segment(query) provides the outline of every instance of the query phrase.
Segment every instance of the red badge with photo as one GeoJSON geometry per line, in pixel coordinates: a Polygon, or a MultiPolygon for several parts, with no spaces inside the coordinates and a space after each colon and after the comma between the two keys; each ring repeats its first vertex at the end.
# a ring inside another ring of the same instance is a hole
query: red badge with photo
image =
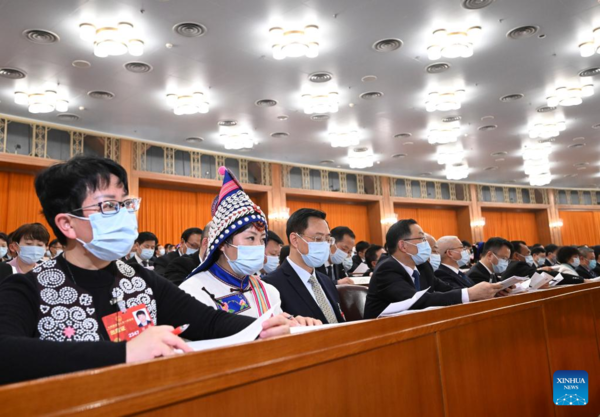
{"type": "Polygon", "coordinates": [[[104,317],[102,319],[107,332],[111,341],[115,342],[128,341],[139,335],[145,330],[154,325],[150,315],[145,304],[141,304],[136,306],[131,307],[124,312],[117,312],[104,317]]]}

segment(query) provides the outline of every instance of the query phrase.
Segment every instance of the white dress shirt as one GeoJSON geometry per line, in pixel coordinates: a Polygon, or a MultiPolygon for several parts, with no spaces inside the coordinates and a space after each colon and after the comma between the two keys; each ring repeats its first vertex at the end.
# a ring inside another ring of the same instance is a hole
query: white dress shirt
{"type": "MultiPolygon", "coordinates": [[[[316,272],[313,268],[313,274],[309,273],[304,269],[293,262],[289,256],[287,260],[292,267],[315,301],[317,303],[316,297],[313,290],[312,285],[308,282],[311,276],[316,276],[316,272]]],[[[331,305],[328,298],[326,296],[327,301],[331,305]]],[[[323,288],[323,293],[326,294],[325,290],[323,288]]],[[[335,313],[335,310],[332,305],[332,309],[335,313]]],[[[317,282],[321,283],[317,279],[317,282]]]]}
{"type": "MultiPolygon", "coordinates": [[[[463,304],[469,303],[469,301],[468,288],[464,288],[462,289],[461,290],[461,300],[463,304]]],[[[411,278],[414,285],[414,279],[413,275],[414,269],[404,264],[394,257],[400,265],[402,265],[411,278]]],[[[458,270],[448,265],[444,264],[446,266],[457,273],[458,275],[458,270]]]]}

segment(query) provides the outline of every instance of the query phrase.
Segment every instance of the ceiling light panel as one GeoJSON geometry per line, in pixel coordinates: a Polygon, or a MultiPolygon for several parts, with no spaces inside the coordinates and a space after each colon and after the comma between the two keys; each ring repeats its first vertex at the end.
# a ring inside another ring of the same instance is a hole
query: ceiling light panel
{"type": "Polygon", "coordinates": [[[353,130],[349,131],[329,132],[329,139],[332,147],[344,147],[357,146],[360,140],[358,132],[359,131],[353,130]]]}
{"type": "Polygon", "coordinates": [[[456,142],[460,133],[460,121],[454,121],[456,122],[444,123],[430,128],[428,136],[428,140],[430,144],[443,144],[456,142]]]}
{"type": "Polygon", "coordinates": [[[360,169],[369,168],[373,166],[375,162],[375,159],[372,151],[367,148],[356,148],[351,150],[348,156],[348,160],[350,168],[355,169],[360,169]]]}
{"type": "Polygon", "coordinates": [[[302,95],[302,102],[305,114],[315,114],[336,113],[339,109],[339,94],[336,92],[331,92],[327,94],[306,94],[302,95]]]}
{"type": "Polygon", "coordinates": [[[474,51],[474,45],[479,39],[482,29],[480,26],[474,26],[464,30],[457,30],[437,29],[432,34],[432,43],[427,47],[428,58],[431,60],[436,60],[442,57],[449,58],[459,58],[457,57],[467,58],[472,56],[474,51]]]}
{"type": "Polygon", "coordinates": [[[194,92],[194,93],[182,95],[172,94],[167,94],[167,104],[172,108],[175,115],[190,115],[200,113],[209,113],[209,104],[202,92],[194,92]]]}
{"type": "Polygon", "coordinates": [[[454,164],[446,165],[445,175],[448,180],[461,180],[467,178],[469,174],[469,168],[468,163],[464,162],[462,163],[458,163],[454,164]]]}
{"type": "Polygon", "coordinates": [[[590,83],[582,83],[579,82],[568,85],[562,85],[554,89],[551,94],[547,98],[547,103],[548,107],[567,106],[575,106],[583,103],[583,98],[592,96],[594,93],[594,85],[590,83]]]}
{"type": "Polygon", "coordinates": [[[589,57],[595,54],[600,54],[600,27],[596,27],[593,31],[589,39],[579,44],[579,49],[581,57],[589,57]]]}
{"type": "Polygon", "coordinates": [[[43,91],[36,91],[28,94],[22,91],[15,92],[14,96],[14,100],[16,104],[28,106],[28,111],[35,114],[40,113],[49,113],[54,111],[61,112],[67,112],[69,104],[67,100],[58,94],[56,90],[47,90],[43,91]]]}
{"type": "Polygon", "coordinates": [[[314,58],[318,56],[319,48],[319,27],[315,25],[309,25],[301,29],[285,29],[281,27],[274,27],[269,30],[269,35],[273,57],[275,60],[281,60],[289,57],[292,58],[303,57],[314,58]]]}
{"type": "Polygon", "coordinates": [[[561,132],[566,129],[566,125],[565,121],[546,121],[544,122],[539,122],[530,127],[529,132],[529,137],[533,139],[537,138],[546,139],[559,136],[561,132]]]}
{"type": "Polygon", "coordinates": [[[80,38],[85,41],[93,44],[94,48],[94,55],[102,58],[110,56],[118,56],[128,53],[133,56],[141,56],[144,51],[144,42],[139,37],[134,28],[133,24],[126,22],[121,22],[114,26],[109,26],[97,28],[92,23],[84,23],[80,24],[79,29],[80,38]]]}
{"type": "Polygon", "coordinates": [[[427,112],[457,110],[461,108],[461,104],[465,94],[465,90],[460,89],[458,90],[454,90],[430,92],[427,97],[425,105],[427,112]]]}

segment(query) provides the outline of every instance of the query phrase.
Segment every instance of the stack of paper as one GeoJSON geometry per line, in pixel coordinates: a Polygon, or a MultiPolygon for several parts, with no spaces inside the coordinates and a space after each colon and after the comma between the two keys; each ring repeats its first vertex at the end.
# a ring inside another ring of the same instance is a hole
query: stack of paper
{"type": "Polygon", "coordinates": [[[351,277],[352,281],[357,285],[367,285],[370,283],[371,277],[369,276],[365,277],[351,277]]]}
{"type": "Polygon", "coordinates": [[[540,273],[542,274],[536,272],[532,277],[531,279],[530,288],[534,290],[538,290],[539,289],[543,286],[547,284],[555,278],[545,272],[540,273]]]}
{"type": "Polygon", "coordinates": [[[400,302],[392,303],[378,316],[378,318],[385,317],[390,317],[395,316],[411,308],[430,288],[426,288],[426,289],[416,292],[412,298],[401,301],[400,302]]]}
{"type": "Polygon", "coordinates": [[[551,280],[549,284],[551,288],[552,287],[555,286],[559,283],[565,278],[559,273],[558,275],[551,280]]]}
{"type": "Polygon", "coordinates": [[[525,277],[514,276],[502,281],[499,282],[502,286],[502,287],[499,291],[505,290],[506,289],[514,285],[516,285],[523,282],[529,280],[527,279],[529,278],[525,277]]]}
{"type": "Polygon", "coordinates": [[[521,282],[515,285],[515,289],[510,290],[510,294],[516,294],[528,292],[531,280],[532,279],[528,279],[526,280],[521,282]]]}
{"type": "Polygon", "coordinates": [[[314,326],[298,326],[290,328],[290,334],[298,334],[310,332],[314,331],[331,329],[342,326],[363,322],[366,320],[361,320],[357,321],[329,324],[325,324],[314,326]]]}

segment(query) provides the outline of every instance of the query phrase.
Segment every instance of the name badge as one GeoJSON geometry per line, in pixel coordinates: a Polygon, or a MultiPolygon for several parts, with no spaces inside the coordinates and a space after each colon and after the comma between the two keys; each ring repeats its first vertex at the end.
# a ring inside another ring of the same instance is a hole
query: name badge
{"type": "Polygon", "coordinates": [[[123,312],[120,311],[106,316],[102,318],[106,330],[111,341],[116,342],[128,341],[134,338],[150,327],[155,326],[145,304],[141,304],[136,306],[131,307],[123,312]]]}

